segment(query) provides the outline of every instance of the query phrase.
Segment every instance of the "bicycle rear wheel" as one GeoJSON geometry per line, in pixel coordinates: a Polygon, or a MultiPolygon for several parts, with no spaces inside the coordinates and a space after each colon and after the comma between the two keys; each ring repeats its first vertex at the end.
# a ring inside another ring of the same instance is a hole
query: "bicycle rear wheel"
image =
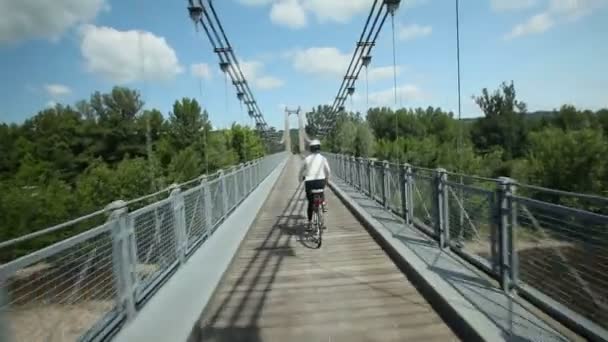
{"type": "Polygon", "coordinates": [[[316,243],[316,248],[320,248],[322,244],[322,219],[318,209],[317,207],[313,213],[313,215],[314,239],[316,243]]]}

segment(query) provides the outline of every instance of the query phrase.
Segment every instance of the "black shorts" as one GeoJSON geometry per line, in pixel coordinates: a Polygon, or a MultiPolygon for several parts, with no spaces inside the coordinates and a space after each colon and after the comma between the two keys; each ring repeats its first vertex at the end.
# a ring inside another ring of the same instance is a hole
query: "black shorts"
{"type": "Polygon", "coordinates": [[[312,199],[312,190],[324,189],[326,185],[326,181],[324,179],[321,179],[317,180],[313,180],[305,181],[305,189],[308,200],[311,201],[312,199]]]}

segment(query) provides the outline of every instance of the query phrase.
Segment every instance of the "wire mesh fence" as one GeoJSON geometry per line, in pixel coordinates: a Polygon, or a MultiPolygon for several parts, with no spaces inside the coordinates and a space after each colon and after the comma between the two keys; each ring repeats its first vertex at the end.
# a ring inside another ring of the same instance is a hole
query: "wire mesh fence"
{"type": "Polygon", "coordinates": [[[172,201],[165,200],[148,207],[143,208],[130,214],[133,223],[135,238],[137,261],[135,269],[137,276],[137,300],[140,301],[147,295],[150,289],[161,276],[175,266],[178,257],[177,252],[177,239],[175,229],[176,220],[172,201]]]}
{"type": "Polygon", "coordinates": [[[373,193],[373,198],[380,203],[383,203],[383,196],[384,186],[383,179],[384,169],[383,165],[379,163],[375,163],[372,168],[373,193]]]}
{"type": "Polygon", "coordinates": [[[608,329],[608,216],[524,197],[516,196],[515,200],[518,227],[516,236],[515,247],[519,262],[519,280],[551,297],[560,303],[608,329]]]}
{"type": "Polygon", "coordinates": [[[402,198],[401,181],[401,171],[399,165],[395,164],[390,164],[388,168],[385,169],[386,173],[386,179],[387,187],[386,191],[387,201],[388,208],[389,208],[396,213],[403,216],[402,198]]]}
{"type": "Polygon", "coordinates": [[[75,340],[85,333],[99,321],[105,318],[118,315],[116,304],[116,290],[113,269],[113,248],[111,234],[109,225],[103,225],[80,234],[4,265],[2,271],[3,287],[8,293],[9,300],[0,311],[4,311],[12,334],[16,341],[58,341],[75,340]]]}
{"type": "Polygon", "coordinates": [[[413,220],[422,229],[433,236],[437,236],[435,227],[436,221],[435,205],[432,200],[435,198],[434,183],[434,176],[432,171],[420,168],[412,168],[412,178],[413,182],[412,187],[412,194],[413,220]]]}
{"type": "Polygon", "coordinates": [[[188,242],[188,248],[190,248],[196,244],[207,235],[207,226],[208,228],[207,218],[205,214],[205,206],[210,204],[205,202],[205,193],[209,189],[206,187],[197,187],[199,188],[190,189],[183,193],[184,199],[184,205],[186,224],[186,234],[188,242]]]}
{"type": "Polygon", "coordinates": [[[159,193],[127,202],[118,201],[105,209],[72,221],[8,241],[0,242],[0,291],[8,297],[0,302],[0,313],[15,341],[38,341],[95,340],[108,333],[137,311],[163,282],[185,259],[188,248],[195,248],[227,214],[227,197],[232,196],[232,206],[236,206],[273,170],[286,158],[286,154],[278,153],[249,163],[228,176],[217,174],[196,179],[163,191],[165,197],[158,201],[159,193]],[[140,205],[151,198],[157,199],[153,204],[140,205]],[[33,248],[39,248],[34,252],[22,253],[33,248]]]}
{"type": "Polygon", "coordinates": [[[450,246],[474,257],[488,270],[498,274],[497,266],[498,254],[497,248],[498,242],[498,227],[496,223],[497,212],[495,195],[495,191],[491,191],[481,188],[463,184],[450,182],[448,188],[448,213],[450,236],[450,246]]]}
{"type": "MultiPolygon", "coordinates": [[[[574,193],[521,184],[508,178],[495,179],[451,173],[439,169],[435,170],[403,165],[403,172],[399,172],[399,165],[391,165],[387,170],[377,160],[360,160],[361,164],[373,162],[374,167],[361,169],[360,179],[372,179],[370,194],[363,185],[360,190],[382,204],[384,184],[389,208],[419,229],[433,236],[443,248],[443,243],[499,280],[505,290],[516,289],[545,306],[555,308],[564,307],[581,316],[560,313],[579,326],[608,333],[608,239],[608,198],[574,193]],[[533,288],[539,295],[526,289],[533,288]]],[[[352,158],[329,154],[328,158],[338,177],[349,181],[352,158]]]]}

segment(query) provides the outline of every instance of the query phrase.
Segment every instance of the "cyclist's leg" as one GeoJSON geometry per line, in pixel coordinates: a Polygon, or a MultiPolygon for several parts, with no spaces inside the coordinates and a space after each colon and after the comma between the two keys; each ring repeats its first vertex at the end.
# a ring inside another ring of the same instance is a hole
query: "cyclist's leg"
{"type": "MultiPolygon", "coordinates": [[[[323,212],[327,212],[327,202],[325,196],[325,191],[323,194],[322,200],[323,206],[323,212]]],[[[325,190],[328,184],[327,184],[328,182],[326,178],[324,181],[323,179],[323,189],[325,190]]]]}
{"type": "Polygon", "coordinates": [[[306,196],[308,204],[307,209],[307,214],[308,224],[307,229],[311,228],[312,215],[313,211],[313,196],[312,192],[311,192],[313,188],[312,185],[313,185],[311,181],[305,181],[305,186],[306,196]]]}

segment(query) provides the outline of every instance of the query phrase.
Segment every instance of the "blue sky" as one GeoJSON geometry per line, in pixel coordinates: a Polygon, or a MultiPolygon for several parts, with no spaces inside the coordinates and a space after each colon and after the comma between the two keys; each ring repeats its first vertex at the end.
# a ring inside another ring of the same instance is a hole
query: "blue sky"
{"type": "MultiPolygon", "coordinates": [[[[209,111],[214,125],[225,126],[234,121],[251,123],[241,109],[230,83],[227,98],[223,75],[219,73],[218,60],[203,32],[196,32],[186,12],[187,1],[99,0],[58,0],[51,2],[35,0],[0,0],[0,11],[5,19],[0,24],[0,122],[21,122],[52,102],[71,104],[90,95],[94,90],[109,91],[114,84],[140,89],[147,108],[154,107],[167,114],[175,100],[184,97],[197,97],[209,111]]],[[[484,87],[494,89],[503,81],[513,80],[521,100],[527,102],[530,110],[555,108],[564,103],[595,109],[608,106],[608,43],[607,0],[462,0],[461,5],[461,54],[463,117],[481,115],[470,98],[484,87]]],[[[263,113],[271,125],[282,128],[283,106],[301,106],[304,110],[331,101],[335,95],[371,5],[371,0],[215,0],[215,6],[263,113]]],[[[395,19],[399,101],[404,106],[439,106],[453,111],[457,110],[455,21],[454,0],[403,0],[395,19]]],[[[369,74],[369,97],[371,105],[393,105],[391,25],[387,22],[374,49],[369,74]]],[[[347,108],[366,110],[365,81],[361,77],[353,101],[347,101],[347,108]]]]}

